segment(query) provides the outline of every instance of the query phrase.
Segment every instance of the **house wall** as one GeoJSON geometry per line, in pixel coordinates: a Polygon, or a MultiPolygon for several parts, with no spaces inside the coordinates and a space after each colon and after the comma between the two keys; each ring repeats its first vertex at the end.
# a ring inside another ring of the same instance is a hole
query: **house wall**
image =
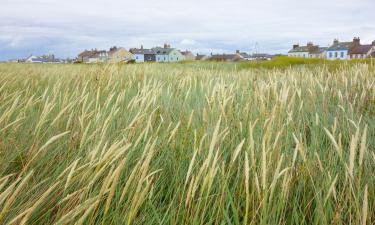
{"type": "Polygon", "coordinates": [[[169,57],[169,62],[175,62],[184,60],[185,58],[181,53],[181,52],[177,50],[174,50],[170,52],[169,57]]]}
{"type": "Polygon", "coordinates": [[[120,49],[118,50],[114,53],[113,54],[110,59],[111,62],[115,62],[128,61],[132,59],[133,59],[133,54],[128,51],[124,49],[120,49]]]}
{"type": "Polygon", "coordinates": [[[326,58],[330,60],[344,60],[348,59],[348,50],[338,50],[334,51],[327,51],[326,54],[326,58]]]}
{"type": "Polygon", "coordinates": [[[362,59],[367,58],[367,54],[351,54],[350,57],[350,59],[362,59]]]}
{"type": "Polygon", "coordinates": [[[142,54],[134,54],[134,56],[133,56],[135,61],[138,63],[143,62],[144,62],[144,55],[142,54]]]}
{"type": "Polygon", "coordinates": [[[155,54],[145,54],[144,57],[144,61],[147,62],[155,62],[156,61],[156,57],[155,54]]]}
{"type": "Polygon", "coordinates": [[[156,57],[156,62],[169,62],[169,55],[165,55],[157,54],[156,57]]]}
{"type": "Polygon", "coordinates": [[[181,53],[181,52],[177,50],[173,50],[168,54],[170,55],[158,54],[156,56],[156,62],[175,62],[184,60],[185,58],[181,53]]]}
{"type": "Polygon", "coordinates": [[[287,56],[291,57],[295,57],[308,58],[309,56],[309,52],[292,52],[287,54],[289,55],[287,56]]]}

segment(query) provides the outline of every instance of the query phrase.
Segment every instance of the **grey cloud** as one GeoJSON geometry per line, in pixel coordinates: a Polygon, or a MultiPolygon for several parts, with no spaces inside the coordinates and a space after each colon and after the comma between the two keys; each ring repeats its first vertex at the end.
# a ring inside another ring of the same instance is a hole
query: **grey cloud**
{"type": "Polygon", "coordinates": [[[235,0],[231,1],[217,0],[199,0],[179,1],[161,0],[157,1],[143,0],[132,1],[128,0],[79,0],[66,0],[62,1],[54,0],[3,0],[0,10],[0,59],[5,59],[17,55],[21,57],[32,52],[52,52],[63,57],[73,57],[81,50],[91,48],[107,48],[112,45],[120,45],[126,47],[138,46],[142,44],[149,47],[167,42],[182,49],[188,48],[198,52],[229,52],[239,49],[250,51],[255,51],[256,42],[259,51],[272,52],[284,52],[295,42],[303,43],[312,40],[322,45],[330,44],[333,38],[350,39],[354,36],[361,36],[362,40],[369,41],[375,38],[375,28],[373,24],[375,17],[372,11],[375,6],[374,0],[314,0],[265,0],[261,1],[247,0],[235,0]]]}

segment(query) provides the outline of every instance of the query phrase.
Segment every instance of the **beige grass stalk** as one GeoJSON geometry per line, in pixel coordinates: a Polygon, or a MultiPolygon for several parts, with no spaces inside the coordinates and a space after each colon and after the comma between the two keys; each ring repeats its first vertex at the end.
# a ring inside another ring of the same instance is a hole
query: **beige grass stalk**
{"type": "Polygon", "coordinates": [[[362,225],[366,225],[367,224],[366,220],[367,222],[368,206],[368,184],[367,186],[366,184],[365,189],[363,200],[362,215],[362,225]]]}
{"type": "Polygon", "coordinates": [[[171,132],[170,136],[167,141],[167,144],[169,144],[176,134],[176,133],[178,129],[181,124],[181,121],[179,121],[175,127],[171,132]]]}
{"type": "Polygon", "coordinates": [[[326,196],[324,201],[324,205],[325,205],[333,192],[334,192],[336,183],[337,181],[338,175],[336,175],[330,186],[330,189],[329,187],[328,192],[326,196]]]}
{"type": "Polygon", "coordinates": [[[336,141],[332,134],[330,133],[328,129],[324,128],[325,131],[332,143],[335,149],[341,158],[342,156],[342,148],[340,147],[339,146],[336,141]]]}
{"type": "Polygon", "coordinates": [[[249,183],[250,175],[249,164],[248,155],[246,151],[245,154],[244,170],[245,174],[245,188],[246,198],[245,211],[244,224],[247,225],[248,223],[248,216],[250,204],[250,198],[249,183]]]}
{"type": "Polygon", "coordinates": [[[22,180],[15,190],[13,192],[11,196],[6,200],[4,205],[0,213],[0,223],[1,223],[6,215],[9,211],[12,204],[16,198],[17,196],[23,189],[27,184],[27,183],[32,176],[33,175],[33,171],[30,171],[22,180]]]}
{"type": "Polygon", "coordinates": [[[109,194],[107,198],[106,205],[105,203],[104,215],[106,215],[110,207],[115,191],[121,174],[123,168],[124,168],[127,157],[125,157],[120,163],[118,167],[114,172],[114,178],[113,178],[109,194]]]}
{"type": "Polygon", "coordinates": [[[27,170],[28,166],[32,163],[37,156],[39,156],[39,154],[51,144],[59,139],[64,136],[70,133],[70,131],[67,131],[60,134],[56,135],[51,138],[37,151],[27,163],[23,169],[23,172],[27,170]]]}
{"type": "Polygon", "coordinates": [[[349,164],[349,174],[352,179],[354,176],[354,168],[356,152],[357,147],[358,143],[359,135],[359,128],[357,128],[356,134],[353,136],[352,136],[350,144],[349,164]]]}
{"type": "Polygon", "coordinates": [[[61,183],[58,181],[53,185],[46,191],[45,191],[39,199],[35,202],[31,208],[29,208],[27,213],[23,219],[22,220],[20,224],[21,225],[25,225],[36,208],[39,207],[50,194],[51,192],[55,190],[55,188],[61,183]]]}
{"type": "Polygon", "coordinates": [[[366,124],[364,131],[362,135],[360,147],[359,156],[359,166],[362,166],[363,162],[364,154],[365,156],[366,151],[367,133],[368,127],[366,124]]]}

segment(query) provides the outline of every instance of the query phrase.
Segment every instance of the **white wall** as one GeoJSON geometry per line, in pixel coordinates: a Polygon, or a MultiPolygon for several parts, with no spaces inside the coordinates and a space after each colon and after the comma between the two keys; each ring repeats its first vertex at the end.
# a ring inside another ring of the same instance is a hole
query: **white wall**
{"type": "Polygon", "coordinates": [[[326,58],[330,60],[344,60],[348,59],[348,51],[346,50],[338,50],[336,51],[327,51],[326,54],[326,58]]]}
{"type": "Polygon", "coordinates": [[[309,52],[295,52],[291,53],[288,53],[288,56],[291,57],[295,57],[308,58],[309,56],[309,52]]]}
{"type": "Polygon", "coordinates": [[[137,63],[142,62],[144,62],[144,55],[142,54],[134,54],[134,59],[137,63]]]}
{"type": "Polygon", "coordinates": [[[168,62],[169,60],[169,56],[167,55],[161,55],[157,54],[156,57],[156,62],[168,62]]]}

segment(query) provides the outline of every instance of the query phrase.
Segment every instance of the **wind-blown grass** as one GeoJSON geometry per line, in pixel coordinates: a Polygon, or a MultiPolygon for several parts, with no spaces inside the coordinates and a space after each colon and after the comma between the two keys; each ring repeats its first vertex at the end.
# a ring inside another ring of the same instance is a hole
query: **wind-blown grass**
{"type": "Polygon", "coordinates": [[[332,70],[323,65],[297,67],[280,70],[241,70],[236,67],[204,66],[197,64],[92,65],[40,65],[0,64],[0,224],[278,224],[373,224],[375,219],[375,73],[369,64],[343,64],[332,70]]]}

